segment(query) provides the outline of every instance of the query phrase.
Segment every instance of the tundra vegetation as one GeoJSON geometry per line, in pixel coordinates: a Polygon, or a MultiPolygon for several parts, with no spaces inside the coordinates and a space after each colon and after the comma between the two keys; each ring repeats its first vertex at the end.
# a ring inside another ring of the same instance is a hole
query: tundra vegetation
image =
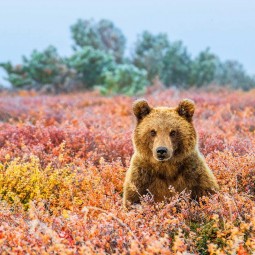
{"type": "Polygon", "coordinates": [[[161,203],[156,203],[150,195],[141,198],[141,204],[126,212],[122,206],[123,187],[124,177],[130,163],[130,158],[133,153],[131,134],[135,123],[131,107],[134,98],[124,96],[104,97],[96,92],[82,92],[63,95],[41,95],[31,91],[20,91],[14,94],[2,93],[0,99],[0,254],[7,254],[233,254],[255,254],[255,121],[255,91],[231,91],[224,89],[215,92],[191,90],[181,92],[175,89],[155,90],[148,90],[144,97],[153,105],[174,106],[183,98],[191,98],[196,104],[194,123],[199,136],[199,147],[218,181],[220,188],[219,193],[204,198],[199,202],[191,201],[188,194],[183,192],[161,203]]]}

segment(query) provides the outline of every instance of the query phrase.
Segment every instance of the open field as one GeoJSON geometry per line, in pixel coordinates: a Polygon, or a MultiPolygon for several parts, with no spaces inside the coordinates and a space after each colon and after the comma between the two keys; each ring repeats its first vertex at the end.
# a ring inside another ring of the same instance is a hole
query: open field
{"type": "Polygon", "coordinates": [[[145,96],[152,105],[175,106],[181,98],[192,98],[197,106],[195,113],[194,122],[198,132],[200,149],[218,180],[220,187],[220,192],[198,204],[189,200],[188,194],[181,194],[164,203],[154,204],[151,197],[144,198],[142,204],[129,212],[124,211],[122,207],[122,189],[124,178],[132,153],[131,133],[135,123],[131,110],[133,98],[118,96],[112,98],[102,97],[93,92],[68,95],[46,96],[24,92],[17,95],[0,94],[0,194],[2,198],[0,206],[0,254],[187,254],[255,254],[255,91],[246,92],[234,91],[203,92],[193,91],[180,92],[170,89],[165,91],[151,93],[145,96]]]}

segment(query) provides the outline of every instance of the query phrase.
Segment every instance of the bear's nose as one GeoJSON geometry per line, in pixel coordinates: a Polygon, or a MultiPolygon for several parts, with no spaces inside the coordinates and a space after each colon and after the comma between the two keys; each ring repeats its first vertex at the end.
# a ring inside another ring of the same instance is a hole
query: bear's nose
{"type": "Polygon", "coordinates": [[[166,147],[158,147],[156,151],[158,155],[162,155],[161,156],[167,153],[167,151],[168,151],[166,147]]]}

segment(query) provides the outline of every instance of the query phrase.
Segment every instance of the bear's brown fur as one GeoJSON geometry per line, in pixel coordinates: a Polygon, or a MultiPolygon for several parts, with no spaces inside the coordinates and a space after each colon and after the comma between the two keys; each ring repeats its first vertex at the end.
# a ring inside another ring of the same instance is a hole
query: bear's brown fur
{"type": "Polygon", "coordinates": [[[134,154],[132,157],[130,167],[127,172],[124,184],[124,206],[127,207],[131,204],[139,202],[141,196],[149,192],[154,197],[154,201],[158,202],[163,200],[172,194],[168,187],[172,186],[176,192],[180,192],[184,190],[191,191],[191,197],[195,199],[218,190],[218,185],[215,178],[198,149],[197,142],[197,136],[192,121],[195,108],[193,101],[184,98],[176,108],[160,107],[153,108],[148,105],[147,101],[143,100],[136,101],[133,106],[133,111],[137,119],[137,124],[133,136],[134,154]]]}

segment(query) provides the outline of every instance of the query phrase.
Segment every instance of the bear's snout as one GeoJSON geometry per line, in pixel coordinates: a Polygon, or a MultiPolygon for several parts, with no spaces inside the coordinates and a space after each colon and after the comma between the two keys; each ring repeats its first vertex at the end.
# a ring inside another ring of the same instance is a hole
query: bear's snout
{"type": "Polygon", "coordinates": [[[172,153],[171,152],[167,147],[159,146],[161,147],[157,147],[156,152],[156,156],[157,160],[162,161],[168,160],[171,156],[172,153]]]}
{"type": "Polygon", "coordinates": [[[158,147],[156,151],[158,156],[162,156],[168,153],[166,152],[168,151],[166,147],[158,147]]]}

